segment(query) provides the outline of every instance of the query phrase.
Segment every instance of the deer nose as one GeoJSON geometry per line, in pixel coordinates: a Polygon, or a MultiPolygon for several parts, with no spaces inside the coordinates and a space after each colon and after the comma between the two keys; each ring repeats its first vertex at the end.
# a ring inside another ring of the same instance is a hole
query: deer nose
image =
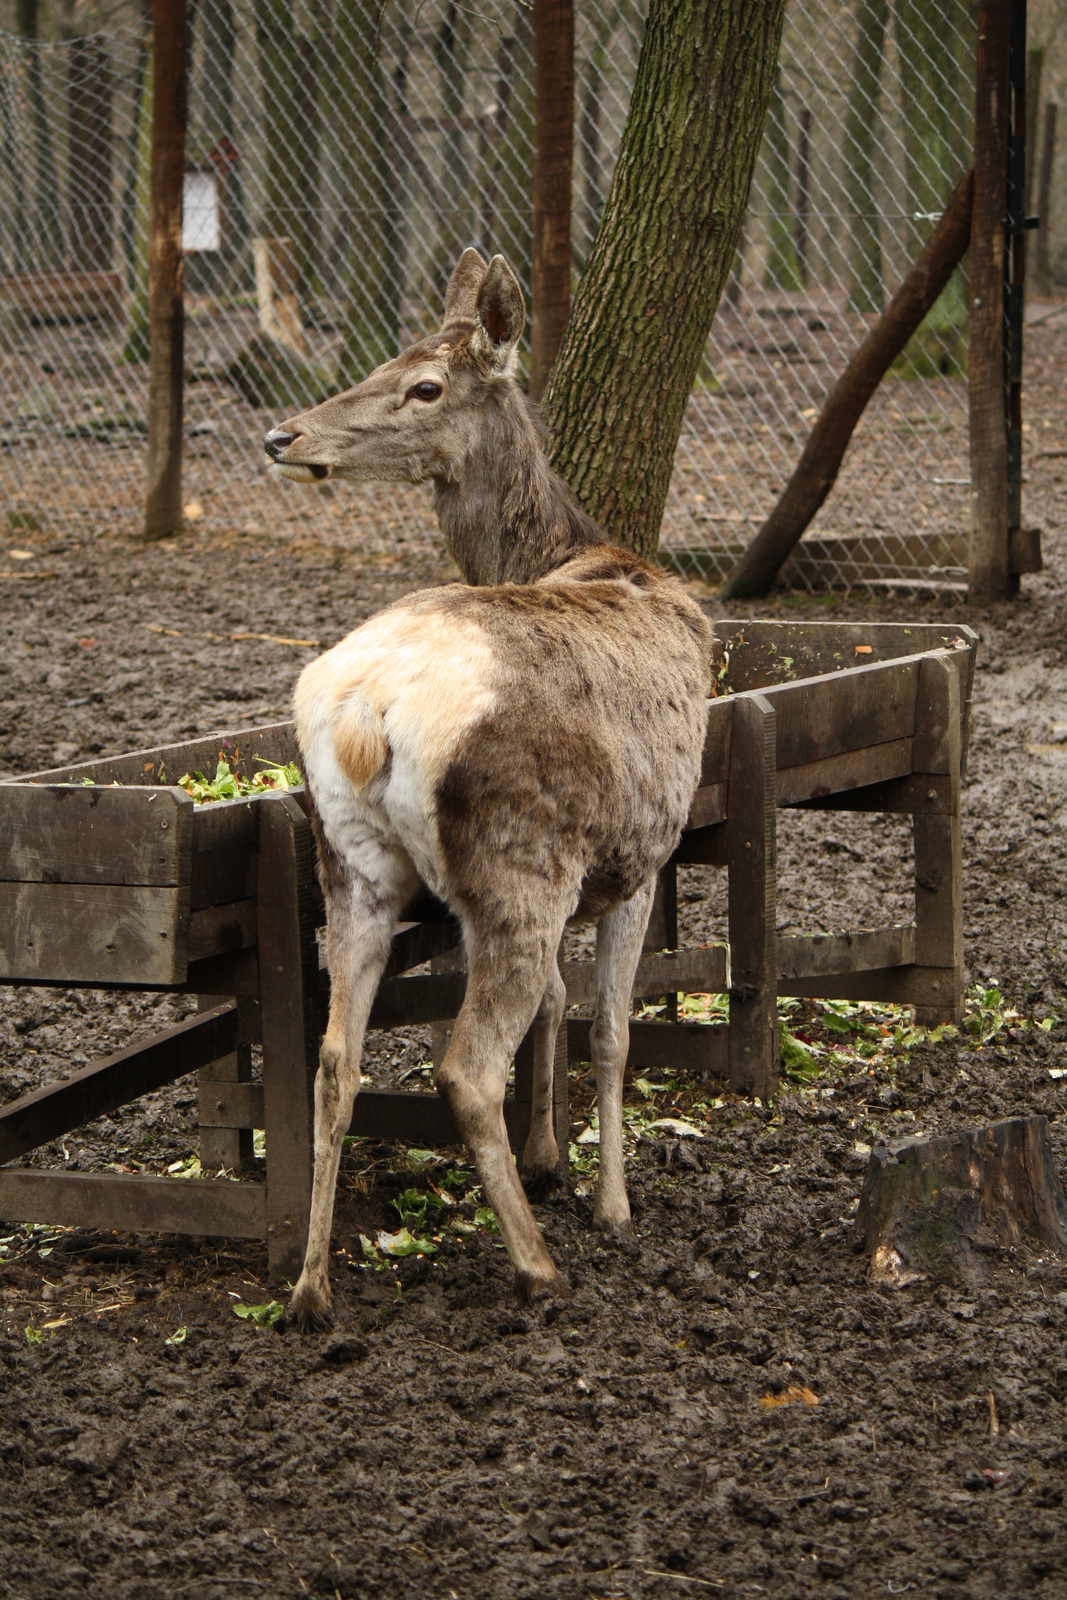
{"type": "Polygon", "coordinates": [[[279,460],[298,435],[286,432],[280,429],[273,429],[266,436],[264,442],[264,449],[268,456],[275,460],[279,460]]]}

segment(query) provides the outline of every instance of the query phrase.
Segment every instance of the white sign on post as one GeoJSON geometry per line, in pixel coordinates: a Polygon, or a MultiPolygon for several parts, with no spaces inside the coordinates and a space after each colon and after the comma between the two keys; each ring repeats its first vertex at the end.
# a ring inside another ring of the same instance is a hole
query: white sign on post
{"type": "Polygon", "coordinates": [[[217,176],[211,172],[185,172],[183,178],[182,247],[185,252],[200,251],[217,251],[221,248],[220,229],[220,212],[217,176]]]}

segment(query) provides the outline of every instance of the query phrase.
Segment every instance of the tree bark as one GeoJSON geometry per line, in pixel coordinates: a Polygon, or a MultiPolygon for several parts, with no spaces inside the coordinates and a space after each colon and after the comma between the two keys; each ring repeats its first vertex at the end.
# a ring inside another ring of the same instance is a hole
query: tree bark
{"type": "Polygon", "coordinates": [[[1004,221],[1007,197],[1008,79],[1011,0],[981,0],[978,16],[974,156],[975,181],[971,244],[969,383],[969,427],[972,513],[969,552],[968,597],[971,603],[986,604],[1009,593],[1008,530],[1008,473],[1003,324],[1004,294],[1004,221]]]}
{"type": "Polygon", "coordinates": [[[686,404],[722,290],[733,263],[774,80],[785,0],[652,0],[631,104],[607,205],[544,396],[553,464],[612,537],[642,553],[654,553],[686,404]]]}
{"type": "Polygon", "coordinates": [[[150,333],[145,538],[157,540],[180,530],[183,396],[182,203],[187,80],[186,21],[184,0],[154,0],[152,159],[149,237],[149,319],[150,333]]]}
{"type": "Polygon", "coordinates": [[[921,255],[874,328],[870,331],[832,389],[813,428],[799,462],[777,504],[749,546],[721,592],[724,599],[765,594],[782,565],[822,505],[834,483],[849,442],[867,404],[884,375],[937,300],[970,243],[973,176],[969,171],[957,184],[948,207],[921,255]]]}
{"type": "Polygon", "coordinates": [[[531,360],[528,393],[534,401],[540,398],[550,369],[560,347],[569,311],[571,248],[571,197],[574,107],[574,0],[535,0],[536,87],[536,145],[533,178],[531,360]]]}
{"type": "Polygon", "coordinates": [[[1067,1255],[1067,1203],[1052,1152],[1047,1117],[1014,1118],[971,1131],[924,1140],[902,1140],[872,1152],[857,1214],[860,1242],[869,1257],[868,1276],[875,1282],[898,1288],[923,1278],[972,1286],[988,1279],[987,1256],[1029,1241],[1067,1255]]]}
{"type": "Polygon", "coordinates": [[[849,204],[849,228],[850,308],[859,312],[881,311],[884,305],[883,262],[878,218],[875,212],[873,185],[873,152],[888,15],[888,0],[860,0],[856,23],[857,31],[845,128],[844,177],[849,204]]]}

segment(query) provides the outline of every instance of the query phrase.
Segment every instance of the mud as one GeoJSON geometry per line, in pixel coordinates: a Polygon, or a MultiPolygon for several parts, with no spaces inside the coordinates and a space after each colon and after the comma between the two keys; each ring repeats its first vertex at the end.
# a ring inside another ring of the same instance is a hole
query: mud
{"type": "MultiPolygon", "coordinates": [[[[422,1260],[364,1262],[356,1235],[396,1227],[396,1197],[456,1170],[460,1151],[429,1167],[392,1148],[356,1146],[346,1155],[335,1236],[336,1328],[308,1339],[238,1320],[231,1307],[279,1299],[258,1247],[112,1235],[9,1236],[0,1268],[0,1596],[47,1600],[59,1593],[128,1596],[524,1597],[815,1596],[844,1600],[908,1593],[951,1599],[1067,1594],[1062,1501],[1067,1479],[1067,1263],[1034,1250],[993,1256],[977,1289],[922,1283],[891,1294],[869,1287],[852,1220],[871,1142],[1037,1111],[1048,1116],[1061,1172],[1067,1164],[1067,910],[1063,861],[1067,807],[1067,607],[1062,394],[1067,335],[1050,333],[1029,359],[1027,520],[1045,528],[1046,573],[1024,580],[1022,598],[978,615],[952,600],[905,596],[776,599],[746,614],[906,620],[951,614],[983,633],[965,802],[966,952],[971,980],[999,988],[1022,1017],[996,1013],[988,1035],[888,1046],[873,1069],[828,1065],[765,1108],[651,1074],[655,1112],[694,1119],[701,1138],[644,1137],[630,1166],[635,1238],[611,1245],[593,1236],[586,1180],[537,1208],[547,1239],[572,1288],[566,1301],[518,1307],[499,1240],[484,1228],[422,1260]]],[[[300,664],[398,593],[449,576],[429,537],[372,556],[316,532],[313,495],[300,532],[185,535],[146,552],[128,541],[11,533],[0,556],[0,769],[10,772],[283,715],[300,664]]],[[[779,922],[784,932],[864,926],[908,916],[909,834],[895,820],[781,816],[779,922]]],[[[0,989],[0,1096],[12,1097],[165,1024],[188,1001],[0,989]]],[[[51,1165],[161,1169],[195,1152],[195,1089],[189,1079],[39,1154],[51,1165]]],[[[721,883],[693,870],[680,886],[686,939],[721,927],[721,883]]],[[[392,1082],[426,1059],[424,1033],[372,1039],[371,1077],[392,1082]]],[[[792,1015],[793,1033],[832,1045],[823,1014],[792,1015]]],[[[575,1130],[584,1125],[591,1088],[575,1074],[575,1130]]]]}

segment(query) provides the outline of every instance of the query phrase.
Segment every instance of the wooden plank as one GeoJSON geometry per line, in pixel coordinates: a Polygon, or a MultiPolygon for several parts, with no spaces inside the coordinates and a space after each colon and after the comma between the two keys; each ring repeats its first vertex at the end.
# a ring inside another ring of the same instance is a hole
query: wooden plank
{"type": "Polygon", "coordinates": [[[733,1092],[768,1099],[777,1087],[779,1056],[775,983],[776,791],[775,750],[778,742],[776,710],[770,696],[754,693],[736,698],[730,768],[728,839],[728,919],[730,942],[730,981],[729,1080],[733,1092]]]}
{"type": "Polygon", "coordinates": [[[916,703],[916,722],[913,752],[913,770],[918,773],[951,775],[959,771],[961,732],[959,679],[952,653],[945,652],[925,657],[921,664],[916,703]]]}
{"type": "Polygon", "coordinates": [[[884,783],[872,784],[853,790],[798,802],[795,808],[809,810],[847,810],[901,814],[950,815],[953,804],[950,779],[945,775],[912,774],[884,783]]]}
{"type": "MultiPolygon", "coordinates": [[[[237,1047],[200,1069],[198,1081],[200,1107],[199,1140],[201,1168],[211,1172],[234,1172],[252,1165],[254,1158],[254,1145],[251,1127],[242,1124],[234,1126],[218,1125],[220,1098],[224,1108],[231,1090],[258,1089],[261,1097],[261,1085],[252,1085],[252,1052],[249,1034],[248,999],[238,1002],[237,1047]],[[205,1122],[204,1105],[215,1118],[214,1122],[205,1122]]],[[[198,1010],[204,1013],[220,1002],[219,996],[198,995],[198,1010]]]]}
{"type": "Polygon", "coordinates": [[[954,642],[961,639],[972,652],[979,639],[972,628],[958,624],[851,622],[785,622],[758,620],[733,624],[717,621],[713,663],[718,667],[729,656],[728,684],[733,693],[765,687],[936,650],[958,648],[954,642]]]}
{"type": "Polygon", "coordinates": [[[677,864],[706,864],[726,867],[729,863],[728,851],[729,845],[727,825],[725,821],[718,824],[692,829],[683,834],[678,847],[672,859],[677,864]]]}
{"type": "MultiPolygon", "coordinates": [[[[208,958],[189,964],[185,981],[177,986],[181,992],[221,994],[258,1001],[260,987],[258,953],[256,948],[208,958]]],[[[145,987],[142,985],[128,985],[124,987],[145,987]]]]}
{"type": "MultiPolygon", "coordinates": [[[[709,1025],[647,1020],[631,1020],[627,1067],[638,1069],[660,1068],[696,1076],[726,1076],[728,1069],[728,1028],[724,1025],[709,1025]]],[[[568,1058],[573,1061],[590,1061],[591,1019],[567,1018],[568,1058]]]]}
{"type": "Polygon", "coordinates": [[[234,1049],[237,1041],[236,1005],[227,1002],[87,1067],[58,1083],[50,1084],[17,1099],[0,1109],[0,1163],[8,1162],[177,1079],[234,1049]]]}
{"type": "Polygon", "coordinates": [[[206,907],[192,913],[189,920],[188,947],[189,961],[202,960],[247,949],[255,945],[257,940],[257,902],[254,897],[225,904],[206,907]]]}
{"type": "Polygon", "coordinates": [[[708,717],[702,759],[701,773],[698,789],[727,783],[729,773],[730,745],[732,732],[734,700],[731,696],[711,700],[708,706],[708,717]]]}
{"type": "Polygon", "coordinates": [[[869,931],[834,935],[779,936],[777,940],[777,966],[779,985],[792,979],[884,968],[914,963],[916,943],[914,924],[869,931]]]}
{"type": "Polygon", "coordinates": [[[778,994],[790,996],[881,1001],[904,1005],[939,1007],[949,1003],[956,987],[956,970],[952,968],[924,967],[917,965],[903,965],[881,969],[779,980],[778,994]]]}
{"type": "Polygon", "coordinates": [[[60,786],[6,785],[0,788],[0,881],[172,887],[190,883],[194,805],[190,796],[177,789],[129,790],[60,786]]]}
{"type": "Polygon", "coordinates": [[[826,796],[905,776],[912,771],[912,739],[903,738],[779,770],[777,777],[777,804],[787,806],[813,798],[826,796]]]}
{"type": "Polygon", "coordinates": [[[313,1083],[318,1060],[318,956],[315,934],[311,829],[307,817],[292,796],[282,794],[261,803],[257,898],[261,1021],[263,1040],[264,1123],[267,1164],[267,1231],[270,1274],[295,1278],[304,1255],[311,1194],[313,1135],[313,1083]]]}
{"type": "MultiPolygon", "coordinates": [[[[463,1144],[462,1139],[446,1102],[437,1093],[376,1090],[364,1088],[356,1096],[349,1132],[352,1136],[393,1141],[431,1148],[463,1144]]],[[[511,1149],[519,1152],[524,1145],[529,1131],[530,1106],[507,1096],[504,1102],[504,1116],[511,1149]]]]}
{"type": "Polygon", "coordinates": [[[243,800],[202,805],[195,807],[190,902],[193,912],[212,905],[247,899],[255,895],[259,830],[258,801],[243,800]]]}
{"type": "Polygon", "coordinates": [[[394,935],[389,958],[382,977],[390,978],[457,948],[462,942],[462,931],[457,920],[452,918],[447,922],[422,922],[402,923],[394,935]]]}
{"type": "Polygon", "coordinates": [[[703,786],[696,790],[685,827],[685,831],[706,827],[724,821],[727,813],[727,799],[728,785],[723,782],[703,786]]]}
{"type": "Polygon", "coordinates": [[[259,768],[255,757],[272,764],[298,763],[299,754],[293,721],[285,721],[235,730],[215,731],[193,740],[152,747],[111,756],[100,756],[90,761],[27,774],[10,781],[21,783],[80,783],[85,776],[98,784],[142,785],[175,782],[187,772],[198,770],[213,773],[220,753],[225,755],[233,770],[249,777],[259,768]]]}
{"type": "Polygon", "coordinates": [[[119,887],[104,885],[30,883],[0,883],[0,982],[47,982],[97,985],[126,980],[158,989],[184,981],[187,968],[188,888],[119,887]]]}
{"type": "Polygon", "coordinates": [[[127,1232],[161,1232],[202,1237],[263,1238],[266,1225],[266,1187],[259,1183],[59,1172],[20,1168],[0,1169],[0,1216],[10,1222],[34,1221],[63,1226],[127,1232]]]}
{"type": "Polygon", "coordinates": [[[916,656],[770,687],[763,692],[777,714],[777,766],[779,770],[912,736],[920,657],[916,656]]]}
{"type": "MultiPolygon", "coordinates": [[[[201,1130],[250,1130],[263,1128],[265,1119],[263,1087],[261,1083],[223,1079],[205,1080],[202,1074],[199,1089],[199,1123],[201,1130]]],[[[236,1166],[234,1161],[222,1165],[236,1166]]],[[[201,1155],[202,1166],[208,1166],[201,1155]]]]}
{"type": "MultiPolygon", "coordinates": [[[[465,972],[446,972],[382,980],[367,1025],[374,1030],[452,1019],[457,1016],[465,994],[466,980],[465,972]]],[[[657,995],[673,991],[725,992],[727,984],[726,946],[717,946],[644,956],[638,966],[633,992],[635,996],[657,995]]],[[[595,999],[594,961],[563,963],[562,970],[567,989],[567,1005],[592,1003],[595,999]]],[[[328,1014],[328,996],[320,1000],[320,1020],[328,1014]]]]}

